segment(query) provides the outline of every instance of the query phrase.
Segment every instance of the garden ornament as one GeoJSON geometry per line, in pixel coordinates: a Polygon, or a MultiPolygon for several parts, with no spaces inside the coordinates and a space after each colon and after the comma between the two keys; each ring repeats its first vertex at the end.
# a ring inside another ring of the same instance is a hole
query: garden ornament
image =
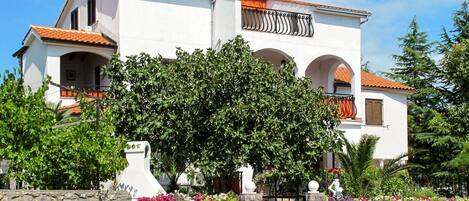
{"type": "Polygon", "coordinates": [[[245,192],[242,194],[252,194],[256,193],[254,192],[256,188],[256,186],[254,182],[253,181],[250,181],[246,182],[245,186],[245,190],[244,188],[245,192]]]}
{"type": "Polygon", "coordinates": [[[331,191],[332,192],[334,197],[342,197],[343,188],[341,186],[340,188],[340,183],[338,178],[336,178],[328,188],[330,192],[331,191]]]}
{"type": "Polygon", "coordinates": [[[319,185],[320,184],[316,181],[313,180],[309,182],[308,185],[309,193],[318,193],[319,185]]]}

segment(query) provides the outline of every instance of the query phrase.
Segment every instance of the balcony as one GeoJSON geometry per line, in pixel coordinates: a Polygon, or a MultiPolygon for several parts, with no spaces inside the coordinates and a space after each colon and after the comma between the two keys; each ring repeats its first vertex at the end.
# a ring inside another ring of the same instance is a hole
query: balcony
{"type": "Polygon", "coordinates": [[[255,31],[280,34],[307,37],[312,37],[314,33],[312,22],[312,16],[309,14],[299,13],[277,10],[244,6],[242,8],[242,28],[245,30],[255,31]]]}
{"type": "Polygon", "coordinates": [[[341,119],[355,119],[356,117],[357,111],[355,103],[355,99],[353,95],[345,94],[332,94],[328,93],[325,102],[328,104],[334,104],[338,105],[339,115],[341,119]]]}
{"type": "Polygon", "coordinates": [[[74,98],[79,96],[82,94],[84,94],[86,96],[96,97],[103,98],[106,92],[108,87],[101,87],[97,86],[91,87],[79,86],[81,87],[73,86],[67,86],[69,87],[64,87],[60,88],[60,94],[61,98],[74,98]],[[94,88],[96,89],[91,89],[94,88]]]}

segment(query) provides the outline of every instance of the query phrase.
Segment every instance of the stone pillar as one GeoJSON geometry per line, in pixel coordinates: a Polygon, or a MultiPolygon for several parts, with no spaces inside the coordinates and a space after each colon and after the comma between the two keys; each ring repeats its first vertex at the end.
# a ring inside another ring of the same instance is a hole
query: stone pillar
{"type": "Polygon", "coordinates": [[[262,201],[262,196],[263,195],[254,193],[252,194],[241,194],[240,197],[240,201],[262,201]]]}
{"type": "Polygon", "coordinates": [[[322,193],[316,193],[308,192],[306,195],[306,201],[327,201],[327,196],[326,196],[322,193]]]}
{"type": "Polygon", "coordinates": [[[379,165],[380,169],[383,169],[384,167],[384,159],[379,159],[379,165]]]}

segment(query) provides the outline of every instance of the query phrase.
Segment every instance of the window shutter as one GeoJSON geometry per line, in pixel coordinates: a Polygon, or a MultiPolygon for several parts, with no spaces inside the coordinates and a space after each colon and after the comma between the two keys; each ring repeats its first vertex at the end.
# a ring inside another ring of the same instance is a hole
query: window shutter
{"type": "Polygon", "coordinates": [[[382,119],[383,113],[383,107],[382,100],[366,99],[365,103],[366,123],[368,125],[382,125],[383,123],[383,117],[382,119]]]}
{"type": "Polygon", "coordinates": [[[366,117],[366,123],[367,125],[371,124],[372,114],[372,102],[370,100],[366,100],[365,110],[366,114],[365,113],[366,117]]]}

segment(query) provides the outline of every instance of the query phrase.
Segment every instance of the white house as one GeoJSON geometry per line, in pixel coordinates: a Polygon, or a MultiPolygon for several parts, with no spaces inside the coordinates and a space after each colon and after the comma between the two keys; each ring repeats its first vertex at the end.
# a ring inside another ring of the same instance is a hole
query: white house
{"type": "MultiPolygon", "coordinates": [[[[98,96],[109,87],[109,80],[100,76],[100,67],[108,61],[113,53],[119,52],[123,60],[127,56],[144,52],[154,55],[160,54],[166,59],[174,59],[177,47],[190,51],[195,49],[218,48],[225,42],[240,34],[249,42],[255,56],[270,61],[277,67],[291,57],[297,65],[295,72],[298,77],[310,77],[312,81],[311,87],[324,87],[326,91],[338,97],[341,115],[343,119],[340,127],[352,141],[357,141],[362,134],[374,134],[381,137],[375,156],[377,164],[407,152],[407,95],[413,92],[412,88],[361,71],[361,27],[368,19],[371,14],[366,11],[312,3],[294,0],[67,0],[54,27],[32,26],[23,41],[23,46],[15,55],[20,61],[26,84],[36,89],[46,76],[50,76],[53,82],[67,86],[85,89],[98,96]]],[[[63,101],[63,105],[71,105],[75,103],[73,91],[50,85],[46,100],[53,102],[63,101]]],[[[325,157],[325,166],[334,167],[334,156],[325,157]]]]}

